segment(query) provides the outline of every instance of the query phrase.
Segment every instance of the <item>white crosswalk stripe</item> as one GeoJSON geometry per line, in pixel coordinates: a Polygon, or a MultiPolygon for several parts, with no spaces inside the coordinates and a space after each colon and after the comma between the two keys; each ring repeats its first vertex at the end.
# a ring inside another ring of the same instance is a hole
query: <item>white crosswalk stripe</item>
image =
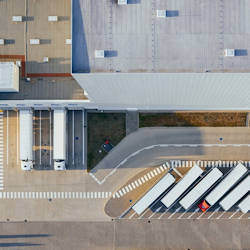
{"type": "MultiPolygon", "coordinates": [[[[111,192],[0,192],[0,199],[105,199],[113,196],[111,192]]],[[[113,198],[115,198],[114,194],[113,198]]],[[[117,196],[118,198],[121,196],[117,196]]]]}

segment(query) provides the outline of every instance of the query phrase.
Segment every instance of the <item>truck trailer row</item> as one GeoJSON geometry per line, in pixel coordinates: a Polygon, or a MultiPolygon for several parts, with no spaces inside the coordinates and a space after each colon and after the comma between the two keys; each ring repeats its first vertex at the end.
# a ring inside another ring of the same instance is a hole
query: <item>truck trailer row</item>
{"type": "MultiPolygon", "coordinates": [[[[20,110],[19,113],[20,142],[20,150],[21,170],[31,170],[33,167],[33,160],[34,162],[33,153],[33,111],[30,109],[26,110],[20,110]]],[[[53,122],[54,126],[53,135],[53,140],[54,144],[53,146],[53,150],[54,170],[66,170],[66,134],[67,136],[66,121],[67,111],[64,109],[55,109],[54,112],[54,118],[53,122]]]]}

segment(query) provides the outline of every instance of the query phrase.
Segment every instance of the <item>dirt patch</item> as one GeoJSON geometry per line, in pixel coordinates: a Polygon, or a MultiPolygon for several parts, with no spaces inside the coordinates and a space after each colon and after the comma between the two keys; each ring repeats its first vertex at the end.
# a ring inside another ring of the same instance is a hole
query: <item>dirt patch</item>
{"type": "Polygon", "coordinates": [[[171,126],[178,127],[242,127],[246,126],[246,121],[247,113],[241,112],[208,112],[204,113],[194,112],[177,112],[175,113],[140,113],[139,118],[139,127],[156,127],[160,126],[173,127],[171,126]]]}
{"type": "Polygon", "coordinates": [[[95,167],[107,154],[101,147],[103,143],[104,143],[106,139],[110,140],[113,146],[116,146],[126,135],[126,117],[125,113],[87,113],[88,127],[88,150],[87,155],[88,163],[87,161],[88,171],[89,171],[95,167]]]}

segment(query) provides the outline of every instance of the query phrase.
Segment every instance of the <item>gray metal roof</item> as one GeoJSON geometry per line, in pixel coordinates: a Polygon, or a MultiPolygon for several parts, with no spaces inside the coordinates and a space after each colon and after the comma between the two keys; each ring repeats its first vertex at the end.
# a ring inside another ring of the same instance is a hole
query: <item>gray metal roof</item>
{"type": "Polygon", "coordinates": [[[78,81],[81,86],[88,94],[92,102],[107,107],[135,108],[144,109],[188,110],[245,110],[250,109],[250,73],[97,73],[93,74],[89,74],[73,74],[73,77],[78,81]]]}

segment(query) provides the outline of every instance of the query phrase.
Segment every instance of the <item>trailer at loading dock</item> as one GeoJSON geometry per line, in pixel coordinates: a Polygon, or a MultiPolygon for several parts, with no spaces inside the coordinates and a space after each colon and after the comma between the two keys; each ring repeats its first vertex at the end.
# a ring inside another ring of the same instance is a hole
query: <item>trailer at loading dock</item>
{"type": "Polygon", "coordinates": [[[139,215],[147,208],[164,192],[175,182],[175,178],[169,173],[164,176],[164,177],[160,179],[160,181],[151,188],[140,200],[136,202],[136,204],[131,208],[139,215]]]}
{"type": "Polygon", "coordinates": [[[242,181],[219,203],[222,208],[226,211],[227,211],[235,204],[245,195],[249,192],[250,188],[250,175],[242,181]]]}
{"type": "Polygon", "coordinates": [[[20,143],[19,148],[20,146],[20,151],[21,169],[24,170],[31,170],[33,167],[33,148],[32,150],[33,144],[33,113],[31,109],[27,110],[20,110],[19,113],[19,118],[20,138],[20,143]]]}
{"type": "Polygon", "coordinates": [[[66,117],[67,111],[64,109],[55,109],[54,112],[54,118],[53,143],[53,149],[54,169],[57,170],[64,170],[67,168],[65,167],[66,161],[66,140],[67,136],[66,131],[66,117]]]}
{"type": "Polygon", "coordinates": [[[222,180],[206,197],[205,200],[210,206],[212,206],[222,198],[240,179],[247,171],[247,168],[240,163],[222,180]]]}
{"type": "Polygon", "coordinates": [[[250,209],[250,195],[249,195],[244,199],[243,199],[238,206],[240,209],[242,213],[247,213],[250,209]]]}
{"type": "Polygon", "coordinates": [[[217,168],[215,168],[206,175],[206,176],[183,198],[182,198],[180,202],[179,202],[182,207],[187,210],[188,209],[207,191],[223,176],[223,173],[217,168]]]}
{"type": "Polygon", "coordinates": [[[167,208],[171,206],[194,182],[203,172],[203,171],[199,166],[195,165],[195,166],[191,168],[185,176],[161,199],[161,201],[167,208]]]}

